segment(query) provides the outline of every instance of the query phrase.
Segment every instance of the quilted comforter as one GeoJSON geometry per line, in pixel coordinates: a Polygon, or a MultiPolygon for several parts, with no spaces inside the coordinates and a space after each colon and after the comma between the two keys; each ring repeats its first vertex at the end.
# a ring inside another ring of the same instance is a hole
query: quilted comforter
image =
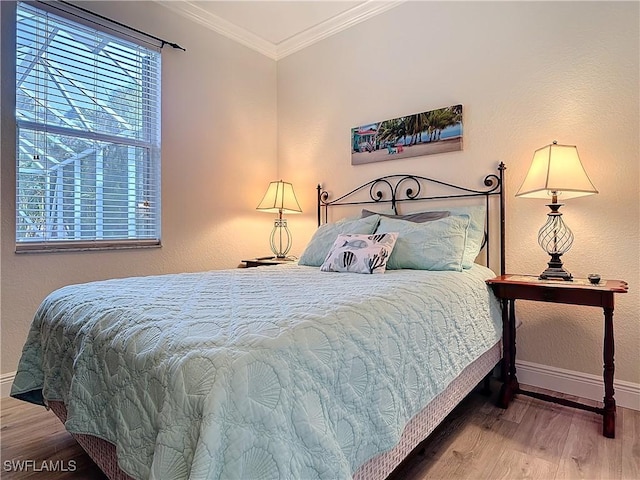
{"type": "Polygon", "coordinates": [[[367,459],[395,445],[407,421],[452,381],[466,366],[499,341],[501,330],[499,307],[483,281],[494,274],[480,265],[464,272],[391,271],[378,275],[322,273],[317,267],[285,266],[119,279],[65,287],[48,295],[36,313],[10,395],[37,403],[60,399],[68,406],[67,430],[98,436],[117,445],[119,466],[135,479],[273,479],[348,478],[367,459]]]}

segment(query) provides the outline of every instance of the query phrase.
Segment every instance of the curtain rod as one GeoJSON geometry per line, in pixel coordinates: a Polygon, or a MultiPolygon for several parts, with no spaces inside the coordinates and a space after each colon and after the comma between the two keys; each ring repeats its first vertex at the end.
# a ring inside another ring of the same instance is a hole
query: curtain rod
{"type": "MultiPolygon", "coordinates": [[[[38,0],[38,3],[42,3],[61,10],[60,8],[55,6],[55,3],[60,3],[72,8],[79,10],[90,15],[127,29],[131,31],[152,39],[160,43],[160,50],[166,45],[168,45],[175,49],[179,49],[183,51],[187,50],[176,43],[170,42],[127,25],[91,11],[79,6],[63,0],[58,0],[57,2],[53,2],[38,0]]],[[[108,26],[92,20],[88,20],[107,28],[108,26]]],[[[80,16],[66,10],[64,11],[73,15],[80,16]]]]}

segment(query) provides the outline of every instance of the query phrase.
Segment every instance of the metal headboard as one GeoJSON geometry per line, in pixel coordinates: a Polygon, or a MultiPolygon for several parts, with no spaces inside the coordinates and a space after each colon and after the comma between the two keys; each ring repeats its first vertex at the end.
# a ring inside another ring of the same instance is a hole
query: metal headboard
{"type": "Polygon", "coordinates": [[[487,190],[477,190],[418,175],[403,174],[389,175],[378,178],[361,185],[347,193],[332,200],[329,192],[323,189],[321,185],[317,185],[317,214],[318,226],[327,222],[328,214],[328,207],[339,206],[377,204],[390,203],[394,213],[398,212],[397,205],[402,202],[406,202],[483,197],[486,205],[485,235],[482,247],[485,251],[487,265],[490,265],[490,222],[492,218],[490,197],[499,196],[500,263],[500,275],[505,274],[505,201],[503,184],[505,165],[501,162],[497,168],[497,173],[492,173],[485,176],[483,182],[487,190]],[[435,195],[427,195],[429,186],[440,185],[446,193],[435,195]],[[369,199],[357,200],[358,194],[368,190],[369,199]],[[421,194],[424,188],[425,194],[421,194]]]}

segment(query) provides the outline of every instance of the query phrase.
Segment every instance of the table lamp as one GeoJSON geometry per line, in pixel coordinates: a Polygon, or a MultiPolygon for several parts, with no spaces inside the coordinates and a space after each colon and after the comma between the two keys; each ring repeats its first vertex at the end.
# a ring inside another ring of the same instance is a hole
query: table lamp
{"type": "Polygon", "coordinates": [[[282,217],[283,213],[299,213],[302,211],[296,198],[292,184],[281,180],[271,182],[264,196],[257,209],[261,211],[278,213],[278,217],[274,222],[274,227],[271,233],[270,240],[270,248],[277,258],[285,258],[290,250],[292,237],[287,225],[287,220],[282,217]]]}
{"type": "Polygon", "coordinates": [[[560,257],[570,249],[573,243],[574,235],[562,220],[562,214],[559,210],[564,204],[558,202],[559,197],[564,200],[598,193],[590,180],[581,163],[576,146],[560,145],[555,142],[535,151],[531,165],[525,179],[516,196],[527,198],[546,198],[551,197],[551,203],[546,205],[550,208],[547,221],[538,232],[538,243],[551,257],[547,269],[540,274],[539,279],[559,279],[569,281],[573,280],[572,274],[565,270],[560,257]]]}

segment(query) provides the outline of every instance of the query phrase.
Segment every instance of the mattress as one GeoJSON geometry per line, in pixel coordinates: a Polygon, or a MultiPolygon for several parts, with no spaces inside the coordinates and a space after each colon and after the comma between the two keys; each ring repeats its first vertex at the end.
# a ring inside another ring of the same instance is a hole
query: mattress
{"type": "Polygon", "coordinates": [[[293,265],[274,268],[225,271],[113,280],[63,288],[49,296],[38,311],[26,344],[11,395],[35,402],[59,401],[67,405],[67,429],[74,433],[99,437],[115,444],[121,469],[134,478],[256,478],[260,476],[294,478],[348,478],[368,460],[396,445],[408,421],[451,384],[462,371],[495,345],[501,334],[500,308],[483,281],[494,273],[480,266],[461,272],[389,271],[383,275],[323,274],[316,268],[293,265]]]}

